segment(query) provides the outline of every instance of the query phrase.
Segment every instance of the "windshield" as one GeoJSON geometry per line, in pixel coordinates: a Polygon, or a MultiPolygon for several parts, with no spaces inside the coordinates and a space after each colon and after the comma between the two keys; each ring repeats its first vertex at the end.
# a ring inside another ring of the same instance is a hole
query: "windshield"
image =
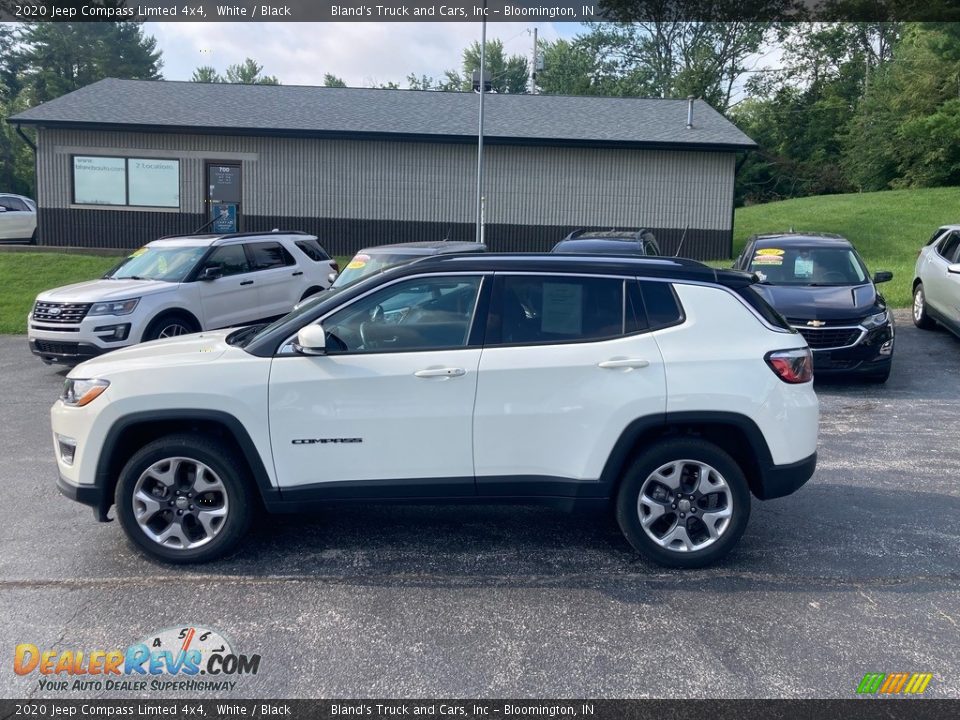
{"type": "Polygon", "coordinates": [[[311,311],[319,300],[326,300],[344,289],[333,286],[299,304],[289,313],[268,324],[262,324],[248,327],[243,329],[245,331],[250,330],[251,332],[236,333],[229,338],[230,343],[240,347],[245,347],[258,337],[268,334],[277,328],[294,319],[311,311]]]}
{"type": "Polygon", "coordinates": [[[867,282],[867,272],[862,262],[852,249],[841,247],[812,247],[789,247],[785,248],[769,247],[757,248],[749,266],[750,271],[756,273],[761,283],[775,285],[810,286],[839,285],[858,285],[867,282]]]}
{"type": "Polygon", "coordinates": [[[410,254],[394,253],[369,253],[362,251],[357,253],[338,276],[332,287],[341,288],[377,272],[382,272],[388,268],[411,261],[416,257],[410,254]]]}
{"type": "Polygon", "coordinates": [[[152,247],[146,246],[134,252],[103,277],[111,279],[136,279],[157,280],[171,282],[182,282],[208,249],[204,246],[152,247]]]}

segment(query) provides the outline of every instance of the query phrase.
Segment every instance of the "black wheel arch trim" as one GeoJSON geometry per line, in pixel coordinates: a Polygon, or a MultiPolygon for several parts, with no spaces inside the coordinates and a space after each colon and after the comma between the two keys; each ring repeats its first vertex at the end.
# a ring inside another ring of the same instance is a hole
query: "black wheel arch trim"
{"type": "Polygon", "coordinates": [[[225,411],[197,409],[164,409],[131,413],[116,420],[107,432],[98,458],[94,484],[99,493],[99,504],[94,508],[99,518],[104,519],[113,501],[113,493],[118,477],[111,477],[110,467],[120,439],[125,431],[134,426],[170,422],[202,422],[215,423],[225,427],[242,452],[255,484],[264,503],[280,499],[280,490],[271,484],[264,462],[245,427],[236,417],[225,411]]]}

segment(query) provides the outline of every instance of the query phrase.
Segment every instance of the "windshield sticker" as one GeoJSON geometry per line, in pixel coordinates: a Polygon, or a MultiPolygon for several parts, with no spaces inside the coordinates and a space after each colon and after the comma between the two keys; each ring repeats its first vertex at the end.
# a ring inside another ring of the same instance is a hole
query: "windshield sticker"
{"type": "Polygon", "coordinates": [[[794,274],[797,277],[810,277],[813,275],[814,265],[813,259],[809,258],[797,257],[795,261],[794,274]]]}
{"type": "Polygon", "coordinates": [[[129,255],[130,258],[135,258],[140,256],[147,252],[148,248],[146,247],[141,247],[129,255]]]}
{"type": "Polygon", "coordinates": [[[578,283],[560,283],[548,282],[543,285],[543,309],[541,323],[541,332],[569,335],[579,335],[582,331],[582,312],[583,304],[582,300],[583,286],[578,283]]]}
{"type": "Polygon", "coordinates": [[[752,263],[754,265],[765,265],[780,266],[783,262],[783,257],[779,255],[758,255],[753,258],[752,263]]]}
{"type": "Polygon", "coordinates": [[[358,269],[362,268],[366,266],[366,262],[361,260],[353,260],[347,265],[347,269],[358,269]]]}
{"type": "Polygon", "coordinates": [[[760,248],[762,249],[757,249],[755,254],[758,256],[780,256],[784,255],[784,250],[776,248],[760,248]]]}

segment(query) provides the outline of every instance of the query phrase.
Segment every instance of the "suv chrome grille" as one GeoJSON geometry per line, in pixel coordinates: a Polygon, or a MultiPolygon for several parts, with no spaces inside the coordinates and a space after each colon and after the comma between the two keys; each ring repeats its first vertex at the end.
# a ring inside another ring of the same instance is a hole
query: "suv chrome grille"
{"type": "Polygon", "coordinates": [[[70,324],[79,323],[86,315],[92,304],[88,303],[71,303],[37,302],[34,308],[33,317],[35,321],[70,324]]]}
{"type": "Polygon", "coordinates": [[[807,327],[795,327],[805,339],[811,349],[822,349],[841,348],[855,344],[860,337],[862,331],[858,328],[823,328],[819,329],[807,327]]]}

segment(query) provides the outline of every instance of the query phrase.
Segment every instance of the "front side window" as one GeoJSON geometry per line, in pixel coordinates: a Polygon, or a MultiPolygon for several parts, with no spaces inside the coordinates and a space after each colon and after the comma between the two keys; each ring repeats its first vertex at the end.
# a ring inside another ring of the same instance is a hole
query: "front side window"
{"type": "Polygon", "coordinates": [[[223,277],[250,272],[246,254],[241,244],[217,247],[203,263],[203,269],[210,268],[218,268],[223,277]]]}
{"type": "Polygon", "coordinates": [[[181,282],[194,268],[206,251],[206,247],[189,246],[171,247],[152,247],[146,246],[134,252],[103,277],[113,279],[144,279],[174,282],[181,282]]]}
{"type": "Polygon", "coordinates": [[[329,353],[344,353],[420,351],[467,346],[481,282],[480,276],[468,277],[456,276],[413,279],[396,283],[362,298],[333,314],[322,322],[327,334],[327,349],[329,353]]]}
{"type": "Polygon", "coordinates": [[[259,243],[251,243],[248,245],[251,255],[253,270],[264,270],[293,265],[295,262],[290,253],[277,242],[261,242],[259,243]]]}
{"type": "Polygon", "coordinates": [[[561,343],[616,337],[624,333],[624,283],[623,279],[568,276],[506,276],[497,276],[494,292],[495,296],[486,343],[490,345],[506,344],[561,343]]]}

